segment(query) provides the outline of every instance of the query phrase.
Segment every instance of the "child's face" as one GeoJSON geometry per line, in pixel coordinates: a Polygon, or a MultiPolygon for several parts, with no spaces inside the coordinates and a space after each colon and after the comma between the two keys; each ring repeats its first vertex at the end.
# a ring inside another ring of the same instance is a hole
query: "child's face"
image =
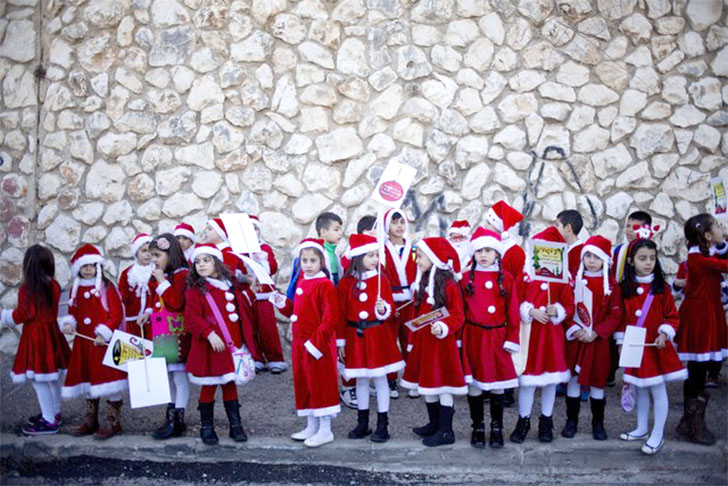
{"type": "Polygon", "coordinates": [[[159,269],[165,272],[168,262],[168,254],[165,252],[157,248],[151,250],[152,260],[158,270],[159,269]]]}
{"type": "Polygon", "coordinates": [[[317,274],[321,270],[322,266],[322,262],[320,256],[312,249],[308,248],[302,250],[300,256],[300,263],[303,273],[307,276],[311,277],[317,274]]]}
{"type": "Polygon", "coordinates": [[[416,262],[419,270],[423,273],[431,269],[433,265],[430,259],[418,248],[416,251],[416,262]]]}
{"type": "Polygon", "coordinates": [[[217,245],[222,243],[223,241],[222,239],[215,229],[214,229],[208,224],[205,228],[203,235],[204,243],[211,243],[217,245]]]}
{"type": "Polygon", "coordinates": [[[149,244],[145,244],[138,250],[135,256],[138,263],[145,266],[149,264],[152,260],[152,256],[150,251],[149,244]]]}
{"type": "Polygon", "coordinates": [[[395,238],[402,238],[405,232],[406,226],[404,218],[393,218],[390,223],[389,230],[389,236],[395,238]]]}
{"type": "Polygon", "coordinates": [[[81,278],[86,279],[90,279],[95,277],[96,275],[96,265],[94,264],[86,264],[81,267],[79,271],[81,278]]]}
{"type": "Polygon", "coordinates": [[[461,234],[457,233],[450,233],[448,236],[448,240],[455,245],[458,245],[463,243],[467,241],[467,237],[461,234]]]}
{"type": "Polygon", "coordinates": [[[488,248],[482,248],[474,252],[474,256],[477,263],[478,264],[484,267],[488,267],[494,264],[496,260],[497,253],[494,249],[488,248]]]}
{"type": "Polygon", "coordinates": [[[705,237],[710,243],[715,244],[721,244],[724,240],[724,234],[722,225],[714,218],[711,218],[711,230],[705,233],[705,237]]]}
{"type": "Polygon", "coordinates": [[[583,259],[586,270],[590,272],[596,272],[601,271],[604,264],[602,260],[591,252],[586,252],[583,259]]]}
{"type": "Polygon", "coordinates": [[[555,226],[563,238],[566,239],[572,235],[573,235],[573,230],[570,224],[564,225],[562,224],[560,220],[557,220],[555,226]]]}
{"type": "Polygon", "coordinates": [[[633,219],[627,219],[625,231],[625,235],[628,242],[632,242],[636,238],[636,234],[634,230],[634,225],[642,226],[644,223],[641,221],[633,219]]]}
{"type": "Polygon", "coordinates": [[[634,257],[634,265],[636,276],[644,277],[652,274],[655,268],[657,259],[657,251],[646,247],[640,247],[637,251],[634,257]]]}
{"type": "Polygon", "coordinates": [[[185,236],[180,235],[176,236],[177,241],[179,242],[184,252],[194,245],[193,240],[185,236]]]}
{"type": "Polygon", "coordinates": [[[322,228],[319,233],[319,237],[327,243],[332,244],[338,244],[342,237],[343,229],[342,225],[337,222],[333,222],[326,228],[322,228]]]}
{"type": "Polygon", "coordinates": [[[198,274],[199,275],[204,278],[216,278],[218,277],[215,265],[214,259],[211,255],[203,254],[198,256],[195,260],[195,269],[198,274]]]}
{"type": "Polygon", "coordinates": [[[379,262],[379,256],[377,251],[367,252],[363,257],[362,262],[364,267],[367,271],[376,270],[379,262]]]}

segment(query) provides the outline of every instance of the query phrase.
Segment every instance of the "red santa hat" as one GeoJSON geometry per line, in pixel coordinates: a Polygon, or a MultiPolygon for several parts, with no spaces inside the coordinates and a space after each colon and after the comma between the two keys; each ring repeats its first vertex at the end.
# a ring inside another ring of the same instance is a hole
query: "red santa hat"
{"type": "Polygon", "coordinates": [[[566,243],[566,242],[561,234],[555,226],[550,226],[533,236],[532,239],[537,240],[553,242],[560,243],[566,243]]]}
{"type": "Polygon", "coordinates": [[[79,273],[81,268],[85,265],[96,265],[95,288],[97,292],[101,292],[102,280],[102,270],[105,260],[100,249],[90,244],[83,244],[74,254],[71,259],[71,271],[74,278],[69,304],[70,305],[75,299],[80,282],[80,277],[79,273]]]}
{"type": "Polygon", "coordinates": [[[607,239],[600,235],[596,235],[588,238],[581,250],[581,259],[575,282],[581,282],[585,268],[583,260],[587,252],[596,256],[603,261],[602,271],[603,275],[604,295],[611,295],[611,290],[609,284],[609,267],[612,263],[611,252],[611,242],[607,239]]]}
{"type": "Polygon", "coordinates": [[[207,223],[220,237],[223,241],[227,241],[228,237],[226,229],[224,224],[221,218],[212,218],[207,221],[207,223]]]}
{"type": "MultiPolygon", "coordinates": [[[[428,295],[427,302],[431,305],[435,305],[434,294],[434,281],[435,269],[450,271],[457,281],[461,279],[460,259],[456,250],[446,238],[440,237],[427,237],[420,240],[417,247],[432,263],[434,268],[430,271],[428,284],[426,291],[428,295]]],[[[418,267],[417,275],[412,287],[418,289],[421,279],[421,273],[418,267]]]]}
{"type": "Polygon", "coordinates": [[[192,225],[183,222],[177,225],[173,232],[174,237],[181,236],[188,238],[194,242],[192,243],[196,243],[196,237],[194,229],[192,225]]]}
{"type": "Polygon", "coordinates": [[[324,257],[324,263],[329,272],[331,268],[331,263],[328,254],[325,249],[323,239],[313,238],[304,238],[294,250],[295,255],[297,255],[300,259],[300,254],[302,250],[307,249],[314,249],[319,250],[324,257]]]}
{"type": "Polygon", "coordinates": [[[198,256],[203,255],[208,255],[212,256],[216,258],[222,262],[223,260],[222,250],[218,249],[216,245],[211,243],[202,243],[200,244],[196,244],[192,253],[191,259],[190,259],[193,263],[198,256]]]}
{"type": "Polygon", "coordinates": [[[449,236],[452,234],[458,234],[466,238],[470,235],[471,227],[467,220],[455,220],[450,226],[447,230],[447,235],[449,236]]]}
{"type": "Polygon", "coordinates": [[[375,237],[363,234],[351,234],[349,241],[349,247],[345,253],[345,257],[352,260],[354,257],[364,255],[370,252],[378,251],[379,248],[375,237]]]}
{"type": "Polygon", "coordinates": [[[470,247],[473,254],[477,251],[484,248],[490,248],[494,250],[503,258],[504,250],[501,240],[501,235],[491,230],[478,226],[470,239],[470,247]]]}
{"type": "Polygon", "coordinates": [[[146,244],[150,243],[152,241],[152,237],[148,234],[144,233],[141,233],[134,238],[131,247],[132,255],[136,256],[136,255],[140,248],[146,244]]]}
{"type": "Polygon", "coordinates": [[[486,220],[502,234],[502,239],[508,238],[508,230],[523,220],[523,215],[504,201],[500,200],[491,207],[486,214],[486,220]]]}
{"type": "Polygon", "coordinates": [[[408,222],[403,212],[397,209],[391,209],[384,213],[384,230],[386,235],[389,235],[389,231],[392,220],[395,214],[401,216],[404,221],[405,227],[405,235],[408,230],[408,222]]]}

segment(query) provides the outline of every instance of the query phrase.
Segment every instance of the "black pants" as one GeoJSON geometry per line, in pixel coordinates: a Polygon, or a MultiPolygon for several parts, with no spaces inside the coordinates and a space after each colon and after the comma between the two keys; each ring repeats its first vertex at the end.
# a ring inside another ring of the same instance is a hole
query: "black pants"
{"type": "Polygon", "coordinates": [[[684,399],[694,399],[703,393],[705,387],[707,375],[711,367],[711,362],[707,362],[687,361],[688,377],[683,386],[684,394],[684,399]]]}

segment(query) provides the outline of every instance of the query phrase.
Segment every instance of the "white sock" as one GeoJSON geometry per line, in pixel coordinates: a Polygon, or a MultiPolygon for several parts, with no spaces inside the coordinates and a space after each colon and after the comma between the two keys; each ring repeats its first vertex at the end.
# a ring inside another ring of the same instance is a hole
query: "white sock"
{"type": "Polygon", "coordinates": [[[605,398],[605,393],[603,388],[591,387],[590,388],[590,397],[597,400],[601,400],[605,398]]]}
{"type": "Polygon", "coordinates": [[[107,401],[112,402],[117,402],[122,400],[122,396],[121,393],[115,393],[106,397],[107,401]]]}
{"type": "Polygon", "coordinates": [[[446,394],[440,394],[439,397],[440,405],[450,407],[454,406],[454,398],[452,394],[446,394]]]}
{"type": "Polygon", "coordinates": [[[522,386],[519,388],[518,403],[519,417],[525,418],[530,416],[534,400],[535,392],[535,386],[522,386]]]}
{"type": "Polygon", "coordinates": [[[427,403],[434,403],[439,401],[439,396],[437,395],[424,395],[425,401],[427,403]]]}
{"type": "Polygon", "coordinates": [[[327,435],[331,433],[331,418],[333,418],[329,415],[327,416],[323,416],[318,418],[319,424],[319,429],[317,434],[322,435],[327,435]]]}
{"type": "Polygon", "coordinates": [[[637,426],[634,430],[629,432],[629,435],[636,436],[644,436],[648,431],[648,423],[650,403],[649,396],[649,389],[646,387],[635,387],[636,391],[637,426]]]}
{"type": "Polygon", "coordinates": [[[542,387],[541,404],[541,410],[543,415],[547,417],[551,417],[553,413],[556,395],[556,384],[546,385],[547,386],[542,387]]]}
{"type": "Polygon", "coordinates": [[[369,387],[370,379],[366,377],[357,377],[356,380],[356,389],[358,410],[369,410],[369,387]]]}
{"type": "Polygon", "coordinates": [[[43,382],[32,381],[32,385],[35,391],[41,411],[41,415],[45,421],[51,424],[55,424],[55,416],[53,404],[53,399],[49,383],[43,382]]]}
{"type": "Polygon", "coordinates": [[[182,370],[172,372],[172,379],[169,383],[174,383],[176,392],[171,396],[174,398],[175,408],[179,408],[186,409],[188,402],[190,392],[186,372],[182,370]]]}
{"type": "Polygon", "coordinates": [[[668,402],[668,397],[665,384],[661,383],[650,387],[653,400],[654,418],[653,428],[647,443],[650,447],[657,447],[663,439],[664,435],[664,429],[667,418],[669,405],[668,402]]]}
{"type": "Polygon", "coordinates": [[[59,414],[61,411],[61,396],[62,380],[60,379],[49,383],[50,390],[52,395],[53,402],[53,406],[54,414],[59,414]]]}
{"type": "Polygon", "coordinates": [[[483,391],[479,388],[473,385],[468,385],[468,396],[476,397],[482,395],[483,391]]]}
{"type": "Polygon", "coordinates": [[[568,383],[567,388],[567,396],[573,398],[580,397],[581,391],[581,387],[578,382],[578,375],[576,375],[571,377],[568,383]]]}
{"type": "Polygon", "coordinates": [[[318,431],[318,427],[319,423],[318,418],[312,414],[308,414],[307,417],[307,424],[304,430],[299,433],[313,435],[318,431]]]}
{"type": "Polygon", "coordinates": [[[380,413],[384,413],[389,411],[390,401],[389,388],[388,381],[386,376],[381,376],[373,379],[376,392],[377,404],[377,411],[380,413]]]}

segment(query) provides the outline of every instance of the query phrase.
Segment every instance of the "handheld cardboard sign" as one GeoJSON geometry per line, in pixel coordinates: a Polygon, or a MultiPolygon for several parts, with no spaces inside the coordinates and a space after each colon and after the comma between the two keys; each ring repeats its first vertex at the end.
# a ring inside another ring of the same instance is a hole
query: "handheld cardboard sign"
{"type": "Polygon", "coordinates": [[[728,215],[728,197],[726,193],[725,185],[721,177],[715,177],[711,179],[711,193],[713,197],[714,204],[714,208],[713,212],[716,217],[726,218],[728,215]]]}
{"type": "Polygon", "coordinates": [[[261,264],[246,256],[240,254],[236,254],[244,263],[251,270],[255,276],[258,282],[263,285],[268,285],[275,286],[274,282],[268,273],[265,269],[261,264]]]}
{"type": "MultiPolygon", "coordinates": [[[[110,341],[101,364],[126,372],[128,362],[143,358],[142,351],[142,339],[137,336],[117,330],[115,330],[110,341]]],[[[148,340],[144,340],[144,349],[147,356],[151,356],[154,349],[153,342],[148,340]]]]}
{"type": "Polygon", "coordinates": [[[166,362],[163,358],[148,358],[128,362],[128,375],[130,399],[132,408],[139,408],[169,403],[171,398],[166,362]]]}
{"type": "Polygon", "coordinates": [[[233,252],[242,254],[246,253],[250,254],[260,252],[261,248],[255,228],[247,214],[243,213],[227,213],[220,216],[223,221],[228,237],[229,242],[233,252]]]}
{"type": "Polygon", "coordinates": [[[620,356],[619,363],[619,367],[630,368],[638,368],[641,366],[646,338],[646,328],[628,325],[626,328],[620,356]]]}
{"type": "Polygon", "coordinates": [[[415,178],[417,171],[415,168],[396,162],[390,161],[381,176],[372,194],[371,198],[376,201],[381,203],[390,208],[399,209],[401,206],[408,190],[415,178]]]}
{"type": "Polygon", "coordinates": [[[583,328],[591,329],[593,326],[593,293],[583,282],[576,282],[574,295],[576,307],[576,311],[574,315],[574,321],[583,328]]]}
{"type": "Polygon", "coordinates": [[[564,283],[568,283],[568,261],[567,244],[537,240],[529,240],[527,246],[527,266],[528,272],[532,279],[549,282],[564,283]]]}
{"type": "Polygon", "coordinates": [[[405,323],[405,326],[413,332],[417,331],[449,316],[449,313],[446,308],[442,307],[422,315],[405,323]]]}

